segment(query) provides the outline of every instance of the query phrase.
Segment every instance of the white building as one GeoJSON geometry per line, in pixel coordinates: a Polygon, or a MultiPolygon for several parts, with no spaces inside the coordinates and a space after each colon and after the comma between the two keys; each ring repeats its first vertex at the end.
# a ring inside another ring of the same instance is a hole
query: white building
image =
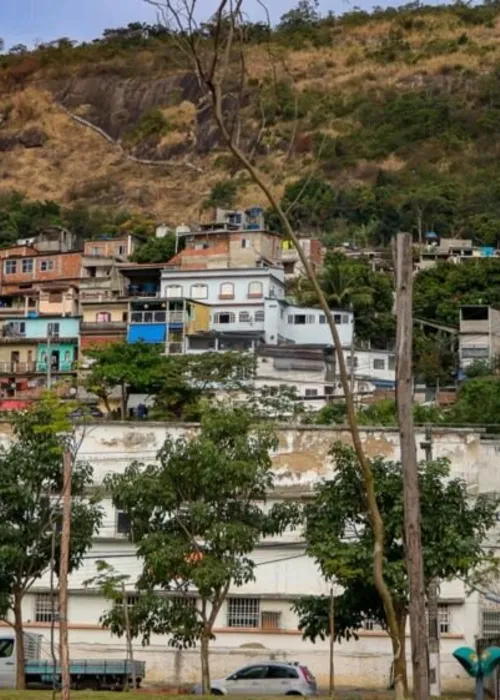
{"type": "MultiPolygon", "coordinates": [[[[282,268],[272,267],[209,269],[198,270],[166,269],[162,271],[161,296],[165,299],[189,299],[202,302],[210,306],[211,315],[210,328],[211,332],[205,339],[199,336],[189,340],[188,351],[200,352],[211,349],[253,349],[262,343],[267,345],[292,344],[331,345],[333,341],[323,312],[318,308],[294,306],[285,300],[285,276],[282,268]]],[[[346,311],[340,311],[334,313],[343,347],[350,347],[353,336],[353,313],[346,311]]]]}
{"type": "Polygon", "coordinates": [[[464,370],[471,364],[476,361],[493,362],[500,354],[500,311],[490,306],[484,305],[465,305],[460,308],[459,347],[460,368],[464,370]]]}
{"type": "MultiPolygon", "coordinates": [[[[231,591],[217,619],[211,654],[212,677],[219,677],[250,661],[269,658],[299,660],[309,666],[322,686],[327,685],[328,663],[328,642],[313,644],[303,641],[297,627],[297,618],[291,607],[295,597],[306,594],[327,594],[328,587],[313,562],[305,555],[301,532],[288,532],[280,539],[263,542],[254,552],[256,580],[231,591]]],[[[120,573],[130,575],[130,602],[133,603],[134,581],[142,569],[126,536],[126,518],[106,500],[103,526],[81,568],[70,575],[69,626],[71,655],[76,658],[125,657],[125,643],[100,627],[99,618],[108,605],[101,593],[83,583],[95,574],[95,561],[107,559],[120,573]]],[[[280,430],[279,448],[273,459],[277,487],[274,498],[303,498],[310,495],[315,484],[334,472],[328,450],[336,439],[350,444],[350,434],[343,428],[300,427],[288,426],[280,430]]],[[[132,460],[153,461],[167,434],[180,436],[193,431],[193,426],[169,425],[146,422],[95,424],[87,432],[79,455],[93,464],[95,484],[101,484],[106,474],[121,472],[132,460]]],[[[472,687],[471,682],[450,655],[458,646],[473,645],[475,637],[485,631],[500,633],[500,606],[488,607],[478,592],[467,597],[462,581],[442,582],[440,589],[441,669],[444,688],[472,687]]],[[[453,475],[466,479],[472,493],[500,491],[500,441],[496,439],[483,440],[478,432],[441,428],[434,438],[434,455],[452,459],[453,475]]],[[[357,640],[335,645],[337,685],[385,688],[390,678],[391,646],[385,632],[368,623],[357,640]]],[[[147,663],[147,681],[176,684],[193,682],[199,679],[199,656],[197,650],[176,651],[169,647],[165,637],[153,636],[150,646],[142,647],[138,639],[135,644],[135,656],[147,663]]],[[[43,634],[43,650],[49,659],[49,641],[52,614],[48,573],[24,598],[23,609],[26,630],[43,634]]],[[[389,459],[399,459],[399,435],[395,429],[363,429],[362,438],[369,456],[382,454],[389,459]]],[[[422,459],[423,432],[416,432],[417,458],[422,459]]],[[[3,426],[1,442],[7,442],[8,426],[3,426]]]]}

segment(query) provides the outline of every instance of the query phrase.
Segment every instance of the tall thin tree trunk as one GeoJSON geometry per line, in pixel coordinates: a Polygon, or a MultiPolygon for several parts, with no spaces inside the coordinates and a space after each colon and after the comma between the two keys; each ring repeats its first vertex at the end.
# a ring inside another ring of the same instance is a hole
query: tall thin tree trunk
{"type": "Polygon", "coordinates": [[[125,421],[127,417],[126,413],[127,407],[127,388],[125,383],[122,383],[121,388],[121,398],[120,402],[121,420],[125,421]]]}
{"type": "Polygon", "coordinates": [[[209,659],[209,641],[210,637],[204,629],[200,642],[201,669],[202,673],[202,695],[210,694],[211,690],[209,659]]]}
{"type": "MultiPolygon", "coordinates": [[[[126,591],[125,584],[123,581],[122,586],[122,600],[124,617],[126,638],[128,660],[130,661],[132,672],[131,674],[132,678],[132,686],[134,693],[137,687],[137,681],[135,669],[134,657],[130,621],[129,616],[128,601],[126,591]]],[[[128,673],[127,675],[127,684],[128,682],[128,673]]]]}
{"type": "Polygon", "coordinates": [[[425,591],[421,535],[421,522],[418,468],[413,418],[412,393],[412,346],[413,332],[412,309],[413,274],[412,243],[410,234],[401,233],[397,235],[396,278],[396,296],[397,328],[396,349],[397,355],[396,382],[396,393],[400,438],[403,481],[406,566],[409,580],[409,602],[413,680],[413,690],[416,700],[429,700],[428,652],[425,607],[425,591]]]}
{"type": "MultiPolygon", "coordinates": [[[[348,422],[354,447],[362,474],[366,493],[367,508],[374,536],[373,567],[374,584],[381,598],[387,618],[388,630],[396,655],[398,655],[399,637],[397,620],[391,592],[384,578],[383,572],[384,554],[384,526],[376,498],[375,484],[371,465],[364,452],[359,431],[353,395],[350,390],[350,383],[339,334],[331,311],[313,268],[303,249],[299,239],[295,233],[285,212],[262,175],[252,164],[244,153],[234,142],[225,124],[221,91],[219,84],[209,83],[208,87],[211,94],[215,120],[230,151],[246,170],[266,197],[270,205],[277,213],[286,235],[295,245],[300,259],[327,320],[332,337],[338,362],[339,376],[345,398],[348,422]]],[[[396,700],[401,700],[404,696],[403,678],[395,667],[395,690],[396,700]]]]}
{"type": "Polygon", "coordinates": [[[16,589],[14,592],[14,601],[13,605],[15,637],[16,655],[16,690],[24,690],[26,686],[25,675],[25,659],[24,638],[22,612],[22,596],[20,591],[16,589]]]}
{"type": "Polygon", "coordinates": [[[403,608],[397,611],[399,635],[399,642],[398,655],[395,659],[395,676],[396,674],[396,667],[399,675],[401,676],[406,696],[408,695],[408,683],[406,657],[406,627],[407,617],[406,610],[403,608]]]}

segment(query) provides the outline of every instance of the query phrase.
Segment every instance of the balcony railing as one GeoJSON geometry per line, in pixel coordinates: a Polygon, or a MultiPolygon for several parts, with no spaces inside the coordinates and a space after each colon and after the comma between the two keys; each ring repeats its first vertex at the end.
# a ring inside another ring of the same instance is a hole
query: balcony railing
{"type": "Polygon", "coordinates": [[[125,331],[127,326],[127,321],[105,321],[101,322],[81,322],[81,330],[84,331],[114,330],[118,331],[122,330],[125,331]]]}
{"type": "MultiPolygon", "coordinates": [[[[47,362],[0,362],[0,373],[17,375],[37,373],[47,373],[47,362]]],[[[69,361],[67,362],[61,361],[51,367],[52,373],[71,372],[76,371],[77,363],[69,361]]]]}

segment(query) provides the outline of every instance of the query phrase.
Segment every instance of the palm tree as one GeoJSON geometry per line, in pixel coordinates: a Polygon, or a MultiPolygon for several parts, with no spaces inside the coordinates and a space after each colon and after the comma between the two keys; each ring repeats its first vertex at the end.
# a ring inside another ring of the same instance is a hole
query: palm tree
{"type": "MultiPolygon", "coordinates": [[[[335,259],[327,263],[320,276],[320,283],[329,305],[332,308],[338,308],[349,309],[361,306],[370,306],[373,301],[374,290],[368,286],[359,284],[359,271],[352,267],[347,260],[335,259]]],[[[316,297],[307,278],[301,277],[295,281],[292,291],[297,298],[299,302],[309,305],[317,304],[316,297]]]]}

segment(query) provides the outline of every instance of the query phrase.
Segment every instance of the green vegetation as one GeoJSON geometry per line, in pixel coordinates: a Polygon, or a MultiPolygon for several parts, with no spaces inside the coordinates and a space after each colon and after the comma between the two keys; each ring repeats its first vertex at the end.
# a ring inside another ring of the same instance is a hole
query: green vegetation
{"type": "Polygon", "coordinates": [[[234,180],[228,180],[230,179],[217,182],[212,188],[209,197],[203,202],[203,208],[208,209],[213,207],[217,207],[226,209],[230,209],[236,206],[237,195],[238,191],[238,183],[234,180]]]}
{"type": "MultiPolygon", "coordinates": [[[[131,261],[138,263],[158,263],[167,262],[176,254],[176,238],[174,233],[168,233],[165,237],[161,238],[152,237],[143,243],[138,247],[130,258],[131,261]]],[[[182,249],[184,240],[182,237],[179,241],[180,246],[178,250],[182,249]]]]}
{"type": "MultiPolygon", "coordinates": [[[[372,580],[373,535],[366,509],[362,480],[354,451],[338,442],[330,451],[337,469],[333,478],[317,486],[314,501],[305,508],[307,549],[309,554],[316,560],[325,578],[345,589],[337,595],[335,603],[335,634],[337,639],[348,638],[356,634],[366,620],[370,619],[386,627],[385,612],[372,580]]],[[[420,464],[419,473],[422,520],[422,542],[424,553],[424,574],[426,585],[434,578],[444,581],[459,577],[471,581],[497,568],[498,560],[484,543],[486,534],[494,524],[499,500],[483,494],[471,499],[465,480],[450,477],[449,463],[444,459],[420,464]]],[[[385,528],[385,560],[384,575],[392,593],[401,632],[400,643],[405,648],[405,624],[408,614],[409,596],[402,528],[403,494],[401,464],[377,458],[372,461],[378,501],[385,528]]],[[[301,619],[300,626],[305,637],[313,640],[328,637],[328,597],[305,597],[296,604],[301,619]]]]}
{"type": "MultiPolygon", "coordinates": [[[[277,440],[268,425],[256,424],[254,414],[245,408],[225,409],[213,407],[202,416],[200,432],[195,437],[181,438],[167,437],[155,464],[146,465],[136,463],[126,468],[123,474],[110,476],[106,484],[112,493],[114,504],[129,515],[139,558],[143,561],[143,570],[138,582],[138,591],[144,591],[149,604],[143,604],[144,614],[140,632],[147,643],[152,632],[171,635],[168,643],[179,648],[200,644],[203,689],[210,689],[209,647],[215,621],[231,586],[237,588],[255,579],[255,564],[251,558],[255,546],[266,536],[281,534],[296,516],[295,504],[274,504],[264,512],[262,506],[273,487],[271,452],[277,448],[277,440]],[[156,589],[175,591],[175,598],[165,598],[147,594],[156,589]],[[191,590],[195,590],[202,603],[196,607],[188,604],[191,590]]],[[[123,610],[114,606],[105,618],[114,633],[123,633],[123,610]]]]}
{"type": "MultiPolygon", "coordinates": [[[[62,504],[60,499],[55,503],[47,495],[59,493],[62,484],[64,450],[70,450],[74,456],[77,439],[69,417],[71,407],[48,395],[27,411],[15,414],[13,427],[16,441],[6,448],[0,449],[0,467],[2,474],[0,486],[0,507],[2,514],[0,525],[0,611],[3,620],[8,613],[12,615],[16,637],[17,655],[16,659],[17,688],[24,689],[23,598],[48,569],[53,556],[53,545],[57,561],[60,554],[60,525],[62,516],[62,504]],[[54,527],[57,532],[54,546],[54,527]]],[[[76,461],[73,456],[71,494],[72,505],[71,522],[70,570],[78,568],[86,551],[90,548],[93,537],[102,520],[102,513],[94,496],[88,495],[92,481],[92,469],[89,464],[76,461]]]]}
{"type": "Polygon", "coordinates": [[[167,134],[172,128],[159,108],[153,108],[142,114],[140,118],[132,128],[127,131],[124,138],[129,141],[138,142],[154,137],[160,137],[167,134]]]}

